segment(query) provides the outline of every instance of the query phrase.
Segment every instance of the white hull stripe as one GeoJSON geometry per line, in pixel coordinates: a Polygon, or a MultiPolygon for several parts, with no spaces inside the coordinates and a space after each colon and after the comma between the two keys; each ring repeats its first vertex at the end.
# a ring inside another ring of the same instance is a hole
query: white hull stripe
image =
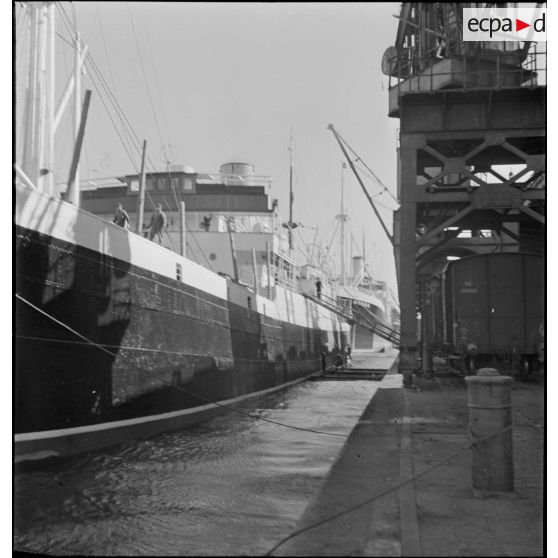
{"type": "Polygon", "coordinates": [[[196,407],[154,415],[138,417],[136,418],[84,426],[28,433],[15,434],[14,439],[16,444],[26,442],[59,438],[115,429],[147,423],[162,421],[182,416],[193,415],[204,411],[238,403],[246,399],[265,395],[303,381],[317,373],[315,372],[306,376],[274,387],[225,400],[196,407]]]}
{"type": "MultiPolygon", "coordinates": [[[[227,302],[227,280],[202,266],[134,233],[80,209],[71,204],[36,191],[20,183],[16,188],[16,223],[24,228],[119,259],[132,265],[158,274],[176,281],[176,264],[182,265],[182,282],[227,302]]],[[[275,301],[261,296],[254,296],[257,311],[263,315],[300,326],[321,329],[325,331],[348,331],[350,327],[333,312],[308,300],[299,294],[277,286],[275,301]],[[310,313],[314,313],[316,322],[311,323],[310,313]]]]}

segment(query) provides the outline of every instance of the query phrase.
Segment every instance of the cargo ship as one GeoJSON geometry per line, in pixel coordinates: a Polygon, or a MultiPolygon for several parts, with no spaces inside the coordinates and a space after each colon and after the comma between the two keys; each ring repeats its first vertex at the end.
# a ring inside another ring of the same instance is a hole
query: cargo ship
{"type": "Polygon", "coordinates": [[[340,270],[338,280],[337,299],[340,305],[348,311],[352,317],[353,323],[350,346],[356,350],[383,350],[399,343],[399,303],[385,281],[377,280],[373,278],[365,258],[366,251],[364,235],[362,241],[362,255],[352,256],[352,264],[347,274],[346,262],[345,227],[350,218],[346,210],[344,199],[344,172],[347,165],[343,162],[341,168],[341,195],[340,212],[336,216],[339,225],[334,234],[330,243],[335,239],[335,233],[339,230],[339,236],[340,248],[339,252],[340,270]]]}
{"type": "MultiPolygon", "coordinates": [[[[320,371],[327,360],[347,343],[350,327],[343,312],[324,299],[335,300],[327,284],[316,294],[316,277],[299,271],[291,255],[277,205],[266,193],[266,183],[256,176],[251,165],[235,163],[223,165],[218,173],[203,176],[186,167],[117,178],[107,187],[80,192],[73,167],[62,193],[54,181],[50,145],[53,130],[28,115],[49,114],[48,99],[40,98],[46,87],[28,88],[25,128],[38,143],[37,151],[25,138],[22,161],[15,160],[15,308],[14,453],[16,462],[72,455],[185,427],[244,404],[246,399],[276,390],[320,371]],[[166,204],[167,228],[161,241],[146,239],[138,223],[144,207],[138,203],[143,191],[152,204],[166,204]],[[131,228],[122,227],[112,221],[115,200],[130,212],[131,228]]],[[[54,15],[53,2],[27,4],[33,27],[47,26],[54,15]]],[[[80,160],[78,135],[72,161],[80,160]]],[[[39,64],[50,59],[44,53],[35,57],[39,64]]],[[[84,101],[80,130],[84,129],[86,108],[84,101]]],[[[35,69],[36,78],[44,79],[43,71],[35,69]]]]}

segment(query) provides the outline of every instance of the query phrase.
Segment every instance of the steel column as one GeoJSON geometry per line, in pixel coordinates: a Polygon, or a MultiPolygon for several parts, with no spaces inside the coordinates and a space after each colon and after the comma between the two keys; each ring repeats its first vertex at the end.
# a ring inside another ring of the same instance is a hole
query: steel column
{"type": "Polygon", "coordinates": [[[406,137],[402,135],[400,150],[401,172],[401,191],[400,196],[401,206],[399,212],[399,233],[397,237],[399,244],[398,256],[399,264],[399,296],[401,312],[401,323],[399,371],[405,376],[417,369],[417,314],[416,281],[415,243],[417,226],[416,219],[416,204],[412,198],[412,194],[416,184],[417,151],[412,142],[407,142],[406,137]]]}

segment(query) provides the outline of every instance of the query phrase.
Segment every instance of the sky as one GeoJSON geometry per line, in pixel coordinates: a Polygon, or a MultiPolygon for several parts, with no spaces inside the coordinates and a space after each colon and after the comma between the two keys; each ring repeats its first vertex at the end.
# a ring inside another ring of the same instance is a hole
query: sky
{"type": "MultiPolygon", "coordinates": [[[[300,264],[307,245],[315,241],[330,249],[330,253],[339,266],[340,237],[335,216],[340,213],[342,152],[327,127],[330,122],[393,194],[396,189],[396,155],[398,120],[388,118],[387,77],[380,72],[383,51],[394,43],[400,3],[325,3],[59,2],[57,10],[58,51],[57,56],[58,97],[74,64],[69,31],[75,21],[90,57],[81,88],[93,90],[81,160],[81,179],[115,176],[139,171],[139,147],[124,149],[122,126],[117,133],[111,119],[119,123],[115,112],[107,113],[108,97],[97,76],[98,71],[140,140],[146,139],[151,170],[164,170],[166,160],[191,166],[198,172],[216,172],[226,161],[242,161],[254,164],[257,173],[273,177],[270,197],[279,199],[280,215],[288,220],[289,164],[289,136],[293,135],[294,194],[293,220],[302,224],[295,235],[300,264]]],[[[366,260],[374,278],[386,281],[396,290],[393,249],[349,167],[344,172],[344,196],[348,221],[346,254],[361,255],[364,243],[366,260]]],[[[72,145],[71,110],[63,118],[58,140],[56,181],[66,181],[72,145]]],[[[379,210],[391,229],[393,201],[376,181],[363,175],[368,192],[380,203],[379,210]]],[[[25,29],[16,28],[16,48],[21,59],[25,29]]]]}

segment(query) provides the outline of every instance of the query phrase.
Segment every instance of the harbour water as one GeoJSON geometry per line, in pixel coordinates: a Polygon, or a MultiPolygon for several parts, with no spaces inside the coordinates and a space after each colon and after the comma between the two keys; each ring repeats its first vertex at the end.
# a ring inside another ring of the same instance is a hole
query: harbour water
{"type": "Polygon", "coordinates": [[[298,519],[314,496],[352,429],[377,388],[377,382],[361,381],[308,381],[260,399],[243,409],[244,414],[228,413],[196,427],[73,459],[37,470],[18,473],[14,480],[14,549],[22,551],[62,555],[244,555],[265,554],[273,545],[293,531],[298,519]],[[328,433],[324,434],[294,429],[261,419],[328,433]]]}

